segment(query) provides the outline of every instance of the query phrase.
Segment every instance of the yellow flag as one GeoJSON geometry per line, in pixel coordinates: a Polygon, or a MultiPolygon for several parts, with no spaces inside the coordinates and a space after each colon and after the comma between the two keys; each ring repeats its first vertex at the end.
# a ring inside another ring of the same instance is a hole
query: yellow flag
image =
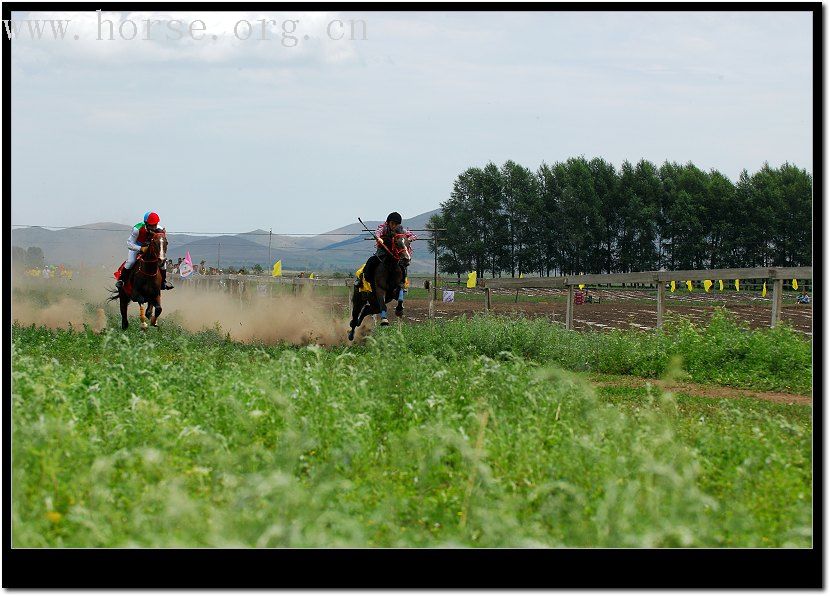
{"type": "Polygon", "coordinates": [[[795,290],[799,289],[798,288],[798,284],[796,279],[793,279],[792,282],[792,288],[795,290]]]}
{"type": "Polygon", "coordinates": [[[673,279],[670,283],[670,292],[675,292],[676,286],[675,280],[674,282],[673,279]]]}
{"type": "Polygon", "coordinates": [[[687,280],[686,283],[689,292],[693,291],[692,290],[693,284],[691,280],[687,280]]]}
{"type": "Polygon", "coordinates": [[[476,287],[477,279],[477,273],[478,272],[475,271],[468,273],[468,275],[466,287],[469,288],[474,288],[476,287]]]}
{"type": "Polygon", "coordinates": [[[740,283],[739,279],[735,279],[734,283],[736,291],[740,291],[740,283]]]}
{"type": "Polygon", "coordinates": [[[281,265],[281,260],[279,260],[274,264],[272,274],[273,277],[281,277],[282,275],[281,269],[282,263],[281,265]]]}
{"type": "Polygon", "coordinates": [[[707,279],[703,283],[705,292],[709,292],[713,284],[713,282],[712,281],[707,279]]]}
{"type": "Polygon", "coordinates": [[[719,284],[719,291],[722,292],[724,291],[724,285],[723,280],[718,280],[719,284]]]}
{"type": "Polygon", "coordinates": [[[521,273],[520,271],[519,279],[525,278],[524,277],[523,273],[521,273]]]}
{"type": "Polygon", "coordinates": [[[585,285],[586,284],[579,284],[578,286],[580,290],[584,289],[585,285]]]}
{"type": "Polygon", "coordinates": [[[767,285],[765,281],[763,284],[762,293],[762,297],[765,297],[767,293],[767,285]]]}
{"type": "Polygon", "coordinates": [[[314,279],[314,273],[312,272],[309,277],[310,279],[314,279]]]}

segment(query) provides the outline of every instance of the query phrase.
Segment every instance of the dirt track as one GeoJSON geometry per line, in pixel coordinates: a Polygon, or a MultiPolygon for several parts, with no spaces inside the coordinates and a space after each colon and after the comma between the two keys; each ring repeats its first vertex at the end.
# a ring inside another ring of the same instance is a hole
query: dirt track
{"type": "MultiPolygon", "coordinates": [[[[575,330],[638,329],[653,329],[656,323],[656,306],[628,301],[609,301],[598,304],[574,305],[574,326],[575,330]]],[[[495,314],[520,314],[531,317],[544,317],[560,323],[564,323],[565,307],[563,303],[537,303],[520,301],[516,303],[493,302],[491,312],[495,314]]],[[[739,320],[747,322],[751,328],[769,327],[770,305],[766,304],[727,304],[726,308],[737,316],[739,320]]],[[[715,304],[687,302],[682,304],[669,300],[667,306],[667,312],[685,317],[697,323],[707,323],[715,309],[715,304]]],[[[812,336],[812,305],[784,305],[781,318],[798,331],[807,335],[812,336]]],[[[460,301],[452,303],[437,302],[435,306],[435,317],[440,320],[466,315],[480,314],[484,312],[483,301],[460,301]]],[[[409,298],[406,302],[406,319],[418,322],[428,320],[428,300],[409,298]]]]}
{"type": "Polygon", "coordinates": [[[758,391],[715,385],[706,385],[688,382],[672,382],[655,379],[648,379],[631,376],[620,376],[610,379],[608,374],[601,374],[599,379],[589,381],[596,387],[645,387],[648,383],[661,390],[684,394],[698,397],[734,399],[739,398],[753,398],[780,403],[806,405],[812,405],[812,396],[768,391],[758,391]]]}

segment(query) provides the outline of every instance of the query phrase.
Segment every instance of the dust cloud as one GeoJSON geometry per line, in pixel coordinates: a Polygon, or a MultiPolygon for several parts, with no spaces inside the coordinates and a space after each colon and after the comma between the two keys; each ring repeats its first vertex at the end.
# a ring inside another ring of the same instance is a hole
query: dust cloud
{"type": "MultiPolygon", "coordinates": [[[[15,276],[12,280],[12,295],[11,314],[12,321],[25,326],[33,325],[46,327],[52,329],[82,329],[86,325],[97,333],[106,328],[107,324],[104,300],[107,291],[97,292],[101,298],[93,299],[91,280],[48,279],[50,280],[25,278],[21,276],[15,276]]],[[[107,285],[104,277],[101,286],[107,285]]]]}
{"type": "MultiPolygon", "coordinates": [[[[284,342],[296,345],[316,344],[326,346],[350,344],[347,337],[349,316],[346,312],[347,288],[335,289],[335,296],[318,296],[306,289],[295,295],[286,292],[271,296],[248,292],[242,295],[210,288],[194,288],[171,275],[170,281],[177,287],[162,293],[162,314],[158,321],[160,329],[148,329],[149,333],[163,332],[165,321],[191,331],[216,330],[239,342],[273,344],[284,342]]],[[[108,288],[115,287],[112,275],[96,272],[72,280],[54,279],[48,280],[20,278],[13,279],[12,320],[24,325],[36,325],[56,329],[81,328],[85,324],[97,333],[109,326],[121,327],[118,300],[107,304],[108,288]]],[[[362,341],[371,332],[373,319],[368,316],[356,333],[355,343],[362,341]]],[[[128,313],[130,327],[140,326],[138,304],[131,302],[128,313]]]]}
{"type": "Polygon", "coordinates": [[[12,320],[24,326],[34,325],[55,329],[81,328],[85,325],[89,326],[94,332],[99,332],[106,327],[106,316],[103,308],[99,307],[94,314],[90,314],[87,310],[84,302],[70,298],[61,298],[56,302],[46,305],[42,305],[26,300],[13,300],[12,309],[12,320]]]}
{"type": "Polygon", "coordinates": [[[262,296],[249,292],[241,297],[232,293],[192,288],[183,285],[162,294],[163,312],[160,321],[167,317],[191,332],[219,327],[233,339],[242,342],[259,342],[269,344],[286,342],[297,345],[317,344],[325,346],[347,344],[348,319],[343,310],[346,299],[345,288],[339,302],[330,298],[315,298],[311,293],[305,292],[297,295],[285,294],[274,296],[262,296]]]}

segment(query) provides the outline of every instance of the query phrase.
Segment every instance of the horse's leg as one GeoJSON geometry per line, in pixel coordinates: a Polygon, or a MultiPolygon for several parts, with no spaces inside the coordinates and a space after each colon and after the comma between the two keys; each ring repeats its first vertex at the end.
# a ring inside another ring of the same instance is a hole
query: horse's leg
{"type": "Polygon", "coordinates": [[[375,297],[380,312],[381,320],[381,326],[389,326],[388,316],[385,299],[385,290],[375,289],[375,297]]]}
{"type": "Polygon", "coordinates": [[[139,311],[141,323],[141,329],[142,331],[146,331],[148,327],[146,320],[145,313],[145,309],[144,305],[140,303],[139,306],[139,311]]]}
{"type": "Polygon", "coordinates": [[[120,309],[122,320],[122,330],[126,330],[128,327],[128,317],[127,317],[129,302],[130,302],[129,297],[122,293],[120,296],[120,309]]]}
{"type": "Polygon", "coordinates": [[[156,301],[155,307],[154,309],[154,313],[151,318],[150,323],[153,327],[158,327],[157,320],[160,315],[162,311],[160,294],[156,301]]]}
{"type": "Polygon", "coordinates": [[[355,286],[352,295],[352,313],[350,323],[350,330],[348,334],[348,337],[351,342],[354,339],[355,329],[360,323],[358,319],[362,310],[362,305],[359,299],[359,286],[355,286]]]}
{"type": "Polygon", "coordinates": [[[349,334],[349,340],[351,341],[354,339],[355,329],[361,325],[363,320],[367,315],[370,308],[368,301],[361,306],[359,312],[356,308],[360,305],[355,305],[355,310],[353,313],[353,318],[350,323],[351,327],[349,334]]]}

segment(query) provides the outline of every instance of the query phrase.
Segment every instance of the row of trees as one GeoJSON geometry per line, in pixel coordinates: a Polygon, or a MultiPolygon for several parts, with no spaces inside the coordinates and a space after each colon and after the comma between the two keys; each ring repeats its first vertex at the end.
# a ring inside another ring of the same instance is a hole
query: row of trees
{"type": "Polygon", "coordinates": [[[659,168],[649,161],[624,162],[619,169],[600,157],[589,161],[582,157],[539,167],[535,172],[509,160],[500,168],[491,162],[483,168],[470,168],[456,178],[449,199],[441,204],[441,212],[430,219],[430,227],[447,229],[439,235],[439,269],[457,275],[474,270],[481,276],[532,274],[544,275],[735,267],[811,265],[812,259],[812,175],[788,163],[776,169],[766,165],[751,176],[744,169],[736,184],[716,170],[706,172],[691,164],[664,163],[659,168]]]}
{"type": "Polygon", "coordinates": [[[17,270],[23,268],[28,269],[41,267],[45,264],[45,260],[43,250],[39,247],[28,247],[27,249],[17,246],[12,246],[12,267],[17,270]]]}

